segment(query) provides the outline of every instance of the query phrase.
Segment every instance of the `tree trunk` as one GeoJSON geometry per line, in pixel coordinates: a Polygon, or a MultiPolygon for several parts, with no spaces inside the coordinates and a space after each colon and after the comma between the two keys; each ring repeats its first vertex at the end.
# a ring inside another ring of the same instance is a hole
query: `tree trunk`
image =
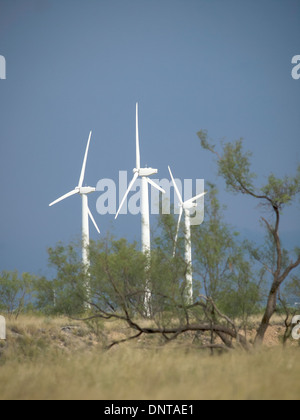
{"type": "Polygon", "coordinates": [[[255,340],[255,344],[262,344],[267,329],[269,325],[270,320],[276,310],[277,302],[277,296],[281,285],[289,275],[291,271],[298,267],[300,264],[300,254],[297,260],[289,265],[285,270],[282,275],[280,275],[281,263],[281,252],[280,250],[279,257],[280,265],[278,262],[278,269],[274,276],[275,277],[270,291],[266,308],[264,315],[256,336],[255,340]]]}
{"type": "Polygon", "coordinates": [[[269,295],[267,304],[265,312],[255,338],[255,345],[261,345],[264,339],[265,334],[268,327],[269,327],[269,323],[271,318],[275,312],[276,310],[278,287],[274,284],[275,282],[273,284],[269,295]]]}

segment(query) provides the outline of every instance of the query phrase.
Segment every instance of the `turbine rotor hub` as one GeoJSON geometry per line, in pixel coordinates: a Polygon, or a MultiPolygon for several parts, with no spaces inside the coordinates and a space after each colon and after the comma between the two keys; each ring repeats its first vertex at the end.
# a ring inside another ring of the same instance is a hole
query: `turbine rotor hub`
{"type": "Polygon", "coordinates": [[[188,210],[196,208],[198,206],[197,203],[189,203],[185,204],[185,202],[183,205],[184,209],[188,210]]]}

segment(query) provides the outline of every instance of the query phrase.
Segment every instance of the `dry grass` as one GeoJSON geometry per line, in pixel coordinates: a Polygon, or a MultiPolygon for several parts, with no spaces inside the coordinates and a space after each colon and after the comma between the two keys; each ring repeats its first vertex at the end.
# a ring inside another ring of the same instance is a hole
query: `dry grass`
{"type": "MultiPolygon", "coordinates": [[[[125,344],[105,353],[101,348],[102,335],[90,330],[85,326],[62,318],[47,320],[40,318],[29,318],[9,323],[8,339],[0,357],[1,364],[0,400],[76,399],[127,400],[188,399],[196,400],[219,399],[243,399],[283,400],[300,399],[300,379],[299,346],[291,346],[284,350],[279,346],[248,353],[238,351],[212,357],[206,352],[180,350],[168,347],[152,349],[137,348],[137,343],[125,344]],[[71,330],[61,330],[65,326],[72,326],[71,330]]],[[[110,324],[107,328],[111,334],[117,334],[110,324]]],[[[118,334],[126,334],[122,330],[118,334]]]]}

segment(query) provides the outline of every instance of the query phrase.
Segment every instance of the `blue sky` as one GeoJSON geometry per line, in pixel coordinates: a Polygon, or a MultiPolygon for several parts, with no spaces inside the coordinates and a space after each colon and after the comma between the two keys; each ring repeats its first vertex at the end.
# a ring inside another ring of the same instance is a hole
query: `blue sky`
{"type": "MultiPolygon", "coordinates": [[[[200,178],[217,183],[222,202],[227,205],[226,220],[239,230],[249,233],[252,238],[261,234],[260,211],[252,200],[242,197],[235,197],[225,191],[223,182],[216,176],[216,166],[213,156],[201,149],[196,132],[206,128],[214,141],[244,139],[246,149],[253,151],[253,170],[259,174],[257,185],[262,185],[271,171],[278,176],[295,173],[300,160],[300,81],[291,77],[292,57],[300,53],[300,2],[295,0],[18,0],[0,0],[0,55],[5,56],[7,64],[7,80],[0,80],[0,156],[1,194],[0,219],[0,269],[25,271],[47,274],[47,247],[79,238],[81,230],[81,199],[73,197],[49,209],[48,204],[77,185],[89,130],[93,130],[85,182],[94,187],[101,178],[118,179],[119,169],[131,171],[135,163],[135,102],[140,104],[140,132],[142,163],[159,169],[159,178],[169,178],[167,166],[171,165],[176,178],[200,178]]],[[[96,203],[99,193],[89,196],[90,207],[103,234],[113,229],[117,236],[138,239],[140,234],[140,216],[120,216],[116,223],[111,215],[101,216],[96,213],[96,203]]],[[[299,202],[286,212],[282,222],[282,233],[291,244],[296,244],[299,234],[299,202]]],[[[97,240],[97,234],[90,225],[91,237],[97,240]]]]}

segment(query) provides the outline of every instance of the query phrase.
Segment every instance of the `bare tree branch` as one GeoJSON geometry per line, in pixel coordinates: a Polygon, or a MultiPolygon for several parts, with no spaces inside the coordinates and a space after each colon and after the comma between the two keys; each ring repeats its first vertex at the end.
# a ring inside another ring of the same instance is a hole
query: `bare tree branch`
{"type": "Polygon", "coordinates": [[[122,343],[130,341],[136,339],[142,335],[144,333],[140,332],[139,333],[133,336],[129,337],[125,339],[115,341],[108,346],[107,345],[106,350],[110,350],[113,346],[118,345],[122,343]]]}

